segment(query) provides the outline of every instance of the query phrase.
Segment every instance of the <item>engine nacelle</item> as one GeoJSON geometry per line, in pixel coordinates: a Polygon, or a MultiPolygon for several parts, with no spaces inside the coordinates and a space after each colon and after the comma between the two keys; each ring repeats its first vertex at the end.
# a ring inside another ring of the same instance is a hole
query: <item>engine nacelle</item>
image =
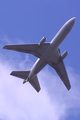
{"type": "Polygon", "coordinates": [[[41,45],[47,40],[44,36],[40,41],[39,45],[41,45]]]}
{"type": "Polygon", "coordinates": [[[66,50],[61,57],[61,59],[64,59],[68,54],[68,52],[66,50]]]}

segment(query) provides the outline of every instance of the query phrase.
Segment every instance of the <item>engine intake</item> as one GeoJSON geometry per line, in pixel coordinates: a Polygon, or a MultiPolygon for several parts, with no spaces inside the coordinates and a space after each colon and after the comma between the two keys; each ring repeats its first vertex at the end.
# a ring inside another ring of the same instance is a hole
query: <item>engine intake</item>
{"type": "Polygon", "coordinates": [[[44,36],[40,41],[39,45],[41,45],[47,40],[44,36]]]}
{"type": "Polygon", "coordinates": [[[66,50],[61,57],[61,59],[64,59],[68,54],[68,52],[66,50]]]}

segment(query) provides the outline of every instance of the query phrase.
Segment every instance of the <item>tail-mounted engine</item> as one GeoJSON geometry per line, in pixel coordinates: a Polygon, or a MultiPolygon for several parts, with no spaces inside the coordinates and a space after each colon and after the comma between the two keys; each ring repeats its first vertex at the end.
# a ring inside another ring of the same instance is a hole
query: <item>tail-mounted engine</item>
{"type": "Polygon", "coordinates": [[[44,36],[40,41],[41,42],[37,45],[41,45],[47,40],[44,36]]]}

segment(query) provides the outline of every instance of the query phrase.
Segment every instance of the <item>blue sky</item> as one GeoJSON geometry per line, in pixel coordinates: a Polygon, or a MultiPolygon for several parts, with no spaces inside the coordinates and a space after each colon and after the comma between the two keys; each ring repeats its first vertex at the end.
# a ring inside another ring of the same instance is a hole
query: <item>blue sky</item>
{"type": "Polygon", "coordinates": [[[79,54],[80,50],[80,32],[79,34],[80,28],[80,1],[78,0],[64,0],[12,0],[6,0],[2,1],[2,0],[0,2],[0,66],[1,66],[0,70],[1,74],[0,95],[0,101],[1,99],[0,106],[1,110],[0,111],[0,119],[5,120],[9,119],[12,120],[38,120],[40,119],[45,120],[43,119],[50,120],[48,119],[55,120],[71,120],[80,119],[80,92],[79,94],[80,88],[80,63],[79,65],[80,58],[79,54]],[[16,78],[9,75],[13,70],[29,70],[37,59],[32,55],[25,54],[12,51],[2,50],[3,46],[7,44],[38,43],[43,36],[47,38],[46,42],[50,42],[55,35],[65,22],[71,18],[76,16],[76,21],[74,26],[72,30],[60,47],[62,54],[65,50],[69,52],[69,54],[64,61],[66,66],[72,87],[70,91],[68,92],[65,87],[61,82],[58,76],[54,70],[55,69],[53,69],[47,65],[38,75],[39,80],[42,88],[39,94],[36,93],[36,92],[28,83],[23,86],[22,84],[22,80],[16,78]]]}

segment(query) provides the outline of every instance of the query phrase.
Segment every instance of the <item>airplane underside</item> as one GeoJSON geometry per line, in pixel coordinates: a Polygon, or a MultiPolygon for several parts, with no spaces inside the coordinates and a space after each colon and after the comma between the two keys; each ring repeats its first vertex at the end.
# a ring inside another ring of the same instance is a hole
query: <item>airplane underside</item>
{"type": "Polygon", "coordinates": [[[35,62],[33,66],[30,70],[31,71],[13,71],[11,74],[11,75],[24,79],[23,83],[27,82],[27,81],[35,88],[37,92],[39,92],[41,88],[40,87],[39,82],[37,76],[38,73],[42,70],[45,65],[46,67],[46,64],[48,64],[53,68],[54,68],[57,73],[65,85],[68,90],[70,90],[71,86],[69,80],[65,67],[63,60],[68,54],[68,52],[66,51],[61,55],[60,49],[58,49],[60,45],[71,30],[75,22],[76,17],[74,17],[72,18],[66,22],[55,36],[50,43],[43,43],[47,40],[46,39],[44,36],[38,44],[30,44],[14,45],[5,45],[3,48],[5,49],[12,50],[16,51],[21,52],[32,54],[37,57],[38,57],[37,61],[35,62]]]}

